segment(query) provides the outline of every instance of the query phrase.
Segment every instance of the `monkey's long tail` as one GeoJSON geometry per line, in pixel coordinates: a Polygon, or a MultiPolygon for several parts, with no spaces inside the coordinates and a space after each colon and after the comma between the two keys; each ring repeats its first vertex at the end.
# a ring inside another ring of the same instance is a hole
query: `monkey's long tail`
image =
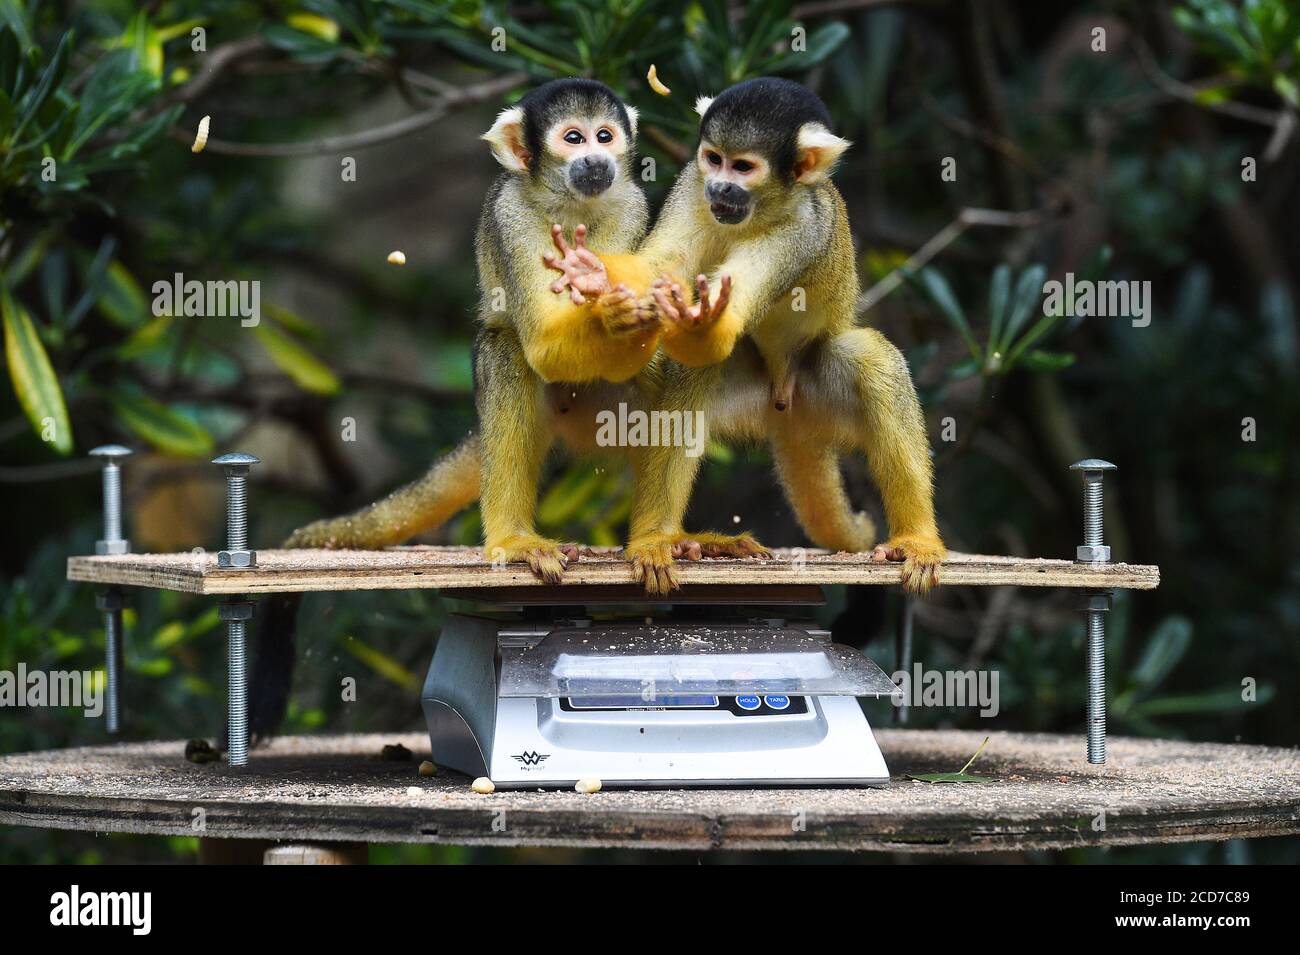
{"type": "MultiPolygon", "coordinates": [[[[471,434],[454,450],[434,463],[423,476],[384,498],[349,515],[317,521],[293,532],[281,546],[288,548],[374,549],[399,544],[422,532],[434,529],[479,498],[481,446],[477,435],[471,434]]],[[[295,656],[295,637],[301,594],[275,594],[262,601],[257,608],[254,631],[257,648],[251,682],[248,713],[250,733],[256,741],[274,735],[283,721],[291,688],[295,656]]]]}

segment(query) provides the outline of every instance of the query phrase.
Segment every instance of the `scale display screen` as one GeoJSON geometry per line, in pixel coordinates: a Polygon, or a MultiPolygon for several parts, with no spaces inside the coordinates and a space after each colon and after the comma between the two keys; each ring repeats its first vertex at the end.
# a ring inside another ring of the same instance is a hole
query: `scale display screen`
{"type": "Polygon", "coordinates": [[[568,703],[574,710],[595,709],[634,709],[711,708],[719,706],[718,696],[702,695],[678,695],[658,696],[647,699],[638,694],[629,695],[590,697],[568,697],[568,703]]]}

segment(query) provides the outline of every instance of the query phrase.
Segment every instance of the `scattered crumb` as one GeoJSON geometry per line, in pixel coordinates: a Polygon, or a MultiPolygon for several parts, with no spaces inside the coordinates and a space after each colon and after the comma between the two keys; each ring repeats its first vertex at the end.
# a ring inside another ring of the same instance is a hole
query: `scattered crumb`
{"type": "Polygon", "coordinates": [[[1068,783],[1071,781],[1070,777],[1063,775],[1057,777],[1059,782],[1065,784],[1063,783],[1068,783]]]}
{"type": "Polygon", "coordinates": [[[388,264],[399,265],[405,265],[406,263],[405,253],[399,250],[394,250],[388,254],[387,258],[388,264]]]}
{"type": "Polygon", "coordinates": [[[425,777],[431,777],[436,775],[437,771],[436,765],[431,760],[425,760],[420,763],[418,769],[419,775],[425,777]]]}
{"type": "Polygon", "coordinates": [[[423,794],[424,790],[416,786],[412,786],[407,788],[406,792],[408,796],[419,796],[423,794]]]}
{"type": "Polygon", "coordinates": [[[488,777],[478,777],[473,782],[471,787],[474,792],[482,794],[492,794],[495,790],[495,785],[488,777]]]}
{"type": "Polygon", "coordinates": [[[599,792],[602,787],[602,781],[597,778],[584,778],[578,780],[574,787],[576,792],[586,794],[593,794],[599,792]]]}
{"type": "Polygon", "coordinates": [[[387,761],[409,761],[413,758],[411,751],[401,744],[388,744],[382,747],[380,755],[380,759],[387,761]]]}

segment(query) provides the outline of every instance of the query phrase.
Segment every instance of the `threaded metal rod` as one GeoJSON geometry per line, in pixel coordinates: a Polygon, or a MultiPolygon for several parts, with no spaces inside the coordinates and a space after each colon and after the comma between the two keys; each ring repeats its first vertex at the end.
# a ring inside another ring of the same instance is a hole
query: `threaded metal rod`
{"type": "Polygon", "coordinates": [[[241,620],[231,620],[227,622],[228,640],[228,761],[231,766],[246,765],[248,740],[245,665],[245,623],[241,620]]]}
{"type": "Polygon", "coordinates": [[[1101,546],[1103,542],[1103,486],[1100,480],[1085,483],[1084,492],[1085,501],[1084,508],[1084,543],[1088,546],[1101,546]]]}
{"type": "Polygon", "coordinates": [[[246,476],[242,474],[227,474],[227,516],[228,550],[239,551],[247,549],[247,509],[246,476]]]}
{"type": "Polygon", "coordinates": [[[115,541],[121,539],[121,468],[110,461],[102,469],[104,540],[115,541]]]}
{"type": "Polygon", "coordinates": [[[1102,611],[1088,611],[1087,616],[1087,744],[1088,762],[1092,764],[1104,764],[1106,760],[1106,695],[1105,664],[1105,621],[1102,611]]]}
{"type": "Polygon", "coordinates": [[[118,672],[119,646],[121,631],[121,610],[106,610],[104,614],[105,642],[106,650],[105,713],[107,732],[115,735],[119,730],[119,676],[118,672]]]}

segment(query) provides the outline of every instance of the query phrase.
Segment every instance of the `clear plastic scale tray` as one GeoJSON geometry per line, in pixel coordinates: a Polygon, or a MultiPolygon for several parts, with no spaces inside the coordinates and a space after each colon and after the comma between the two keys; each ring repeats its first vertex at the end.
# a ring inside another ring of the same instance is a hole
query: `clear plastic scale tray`
{"type": "Polygon", "coordinates": [[[533,646],[502,646],[499,694],[503,697],[626,697],[634,694],[648,702],[667,695],[696,694],[724,696],[751,693],[877,697],[898,695],[900,690],[877,665],[853,648],[832,643],[824,637],[796,629],[716,625],[619,625],[611,627],[563,628],[552,631],[533,646]]]}

